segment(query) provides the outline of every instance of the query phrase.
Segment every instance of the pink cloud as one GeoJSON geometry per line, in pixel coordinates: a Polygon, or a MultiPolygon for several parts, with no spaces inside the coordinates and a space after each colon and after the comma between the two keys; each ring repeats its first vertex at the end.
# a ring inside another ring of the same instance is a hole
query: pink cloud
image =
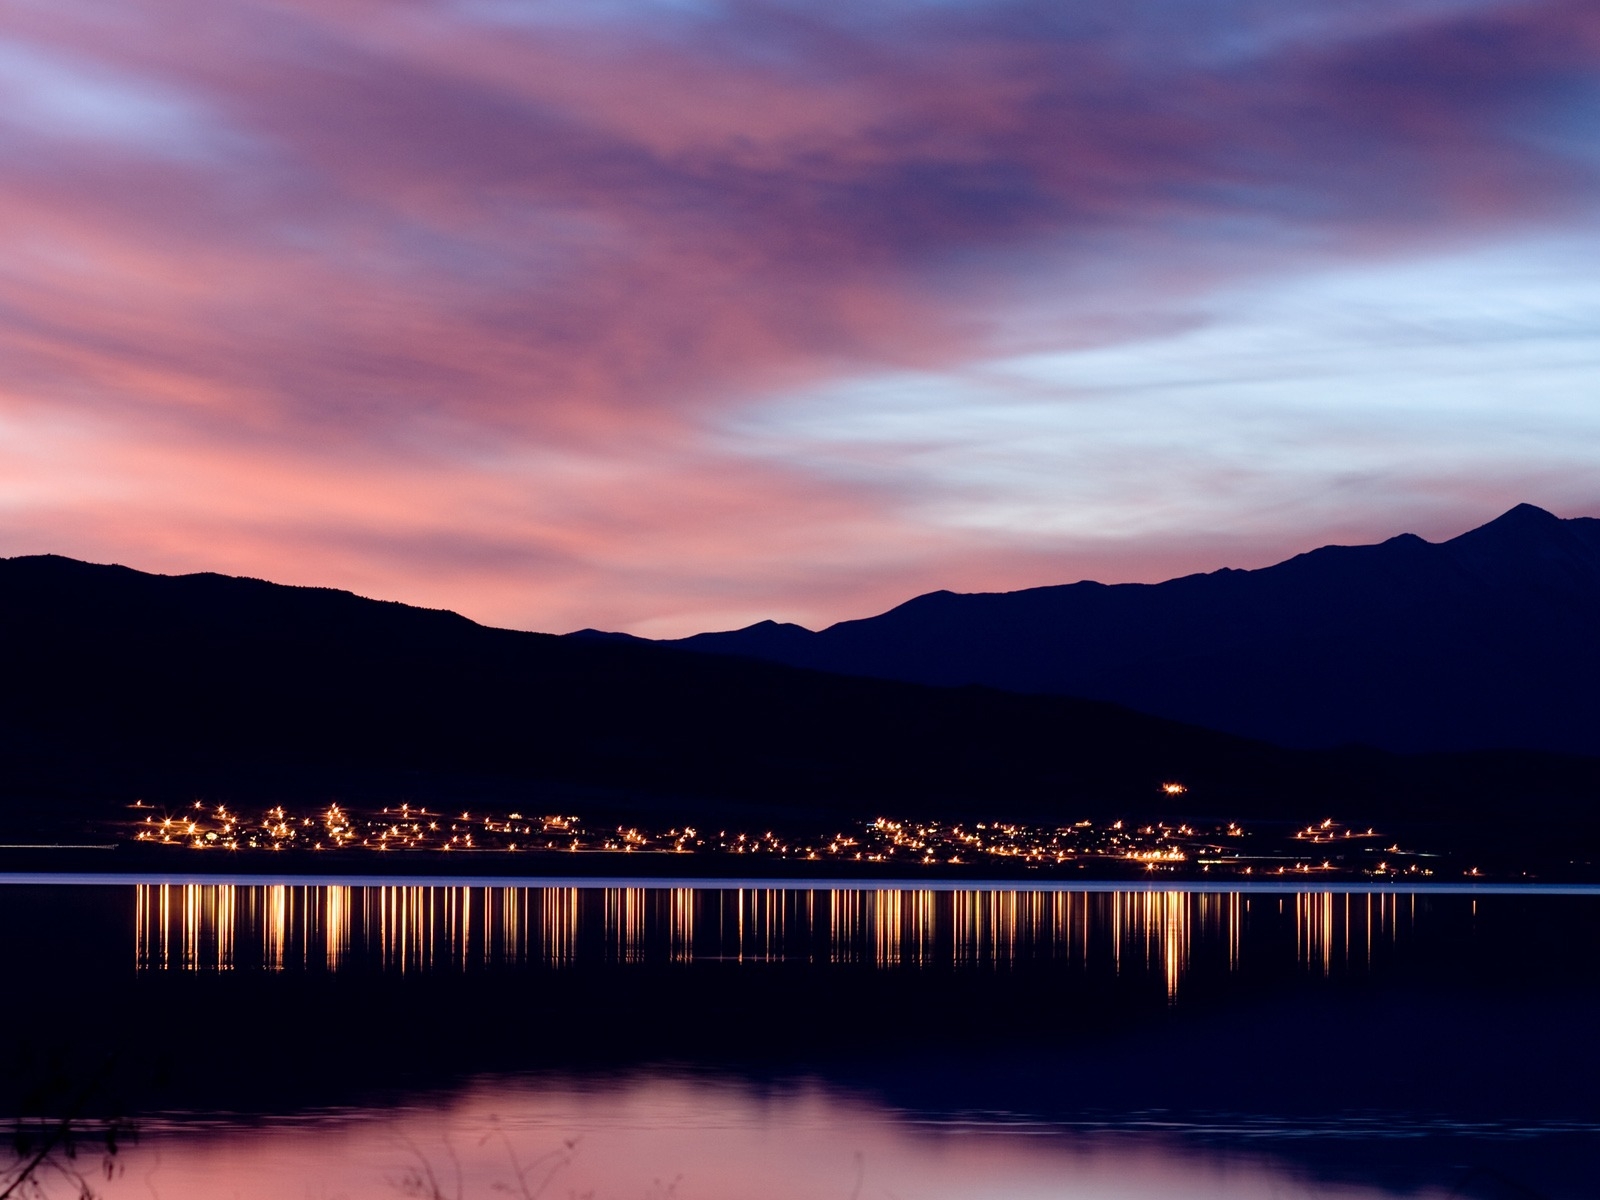
{"type": "MultiPolygon", "coordinates": [[[[61,549],[170,569],[214,568],[357,587],[541,627],[607,623],[674,631],[764,614],[780,595],[808,614],[852,615],[925,586],[1011,586],[1063,570],[1061,546],[917,527],[892,484],[847,483],[744,455],[712,435],[720,415],[793,389],[880,369],[954,370],[1022,336],[1058,346],[1140,335],[1238,279],[1560,225],[1593,211],[1596,165],[1535,135],[1567,118],[1600,67],[1600,15],[1579,2],[1355,7],[1338,23],[1316,6],[1241,7],[1226,24],[1168,33],[1178,10],[1139,4],[1076,31],[1037,5],[906,8],[877,28],[849,8],[732,5],[713,14],[536,28],[474,21],[446,3],[226,3],[197,21],[188,5],[136,0],[108,13],[37,7],[5,17],[16,51],[76,65],[89,87],[159,89],[185,121],[160,147],[1,121],[0,409],[27,432],[77,420],[73,463],[7,510],[3,550],[61,549]]],[[[1145,562],[1191,565],[1186,554],[1152,549],[1145,562]]]]}

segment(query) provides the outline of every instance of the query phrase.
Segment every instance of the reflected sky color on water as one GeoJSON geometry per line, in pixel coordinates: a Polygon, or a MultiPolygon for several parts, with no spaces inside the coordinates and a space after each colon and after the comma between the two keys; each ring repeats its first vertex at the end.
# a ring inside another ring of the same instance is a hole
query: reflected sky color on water
{"type": "Polygon", "coordinates": [[[730,888],[657,887],[353,886],[191,884],[135,885],[136,962],[141,970],[328,969],[357,966],[420,972],[511,965],[557,968],[578,963],[688,963],[698,960],[859,964],[881,967],[994,967],[1044,960],[1160,972],[1173,999],[1196,953],[1237,969],[1248,929],[1292,935],[1296,960],[1325,974],[1366,963],[1409,929],[1417,914],[1415,893],[1321,892],[1246,895],[1241,892],[730,888]]]}
{"type": "MultiPolygon", "coordinates": [[[[815,1086],[766,1090],[662,1076],[640,1076],[595,1087],[564,1083],[549,1086],[481,1085],[441,1103],[386,1113],[349,1113],[265,1128],[156,1133],[132,1153],[112,1198],[158,1195],[164,1200],[257,1199],[291,1196],[372,1198],[402,1195],[407,1174],[432,1172],[446,1195],[473,1198],[517,1193],[519,1165],[529,1193],[609,1200],[846,1200],[850,1197],[909,1200],[973,1200],[984,1197],[1096,1200],[1228,1200],[1386,1197],[1396,1192],[1318,1181],[1264,1155],[1212,1152],[1159,1132],[1105,1134],[994,1122],[930,1123],[815,1086]]],[[[1407,1194],[1421,1198],[1445,1195],[1432,1189],[1407,1194]]]]}
{"type": "Polygon", "coordinates": [[[403,1195],[408,1171],[435,1170],[442,1198],[517,1195],[516,1164],[539,1164],[526,1192],[560,1200],[1070,1198],[1375,1197],[1590,1200],[1600,1149],[1600,1043],[1595,1038],[1600,895],[1523,889],[1410,891],[991,886],[718,885],[317,880],[23,883],[0,887],[0,954],[25,968],[0,998],[8,1042],[0,1088],[30,1071],[67,1089],[114,1059],[113,1093],[143,1134],[120,1155],[109,1198],[294,1197],[331,1200],[403,1195]]]}

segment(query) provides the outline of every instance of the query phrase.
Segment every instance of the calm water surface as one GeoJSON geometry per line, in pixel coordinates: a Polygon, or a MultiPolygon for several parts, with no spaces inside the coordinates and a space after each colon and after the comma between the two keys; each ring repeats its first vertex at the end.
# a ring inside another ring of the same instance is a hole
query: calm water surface
{"type": "Polygon", "coordinates": [[[634,1198],[1259,1197],[1591,1197],[1600,1194],[1600,996],[1595,992],[1600,896],[1579,894],[640,886],[353,885],[312,883],[0,884],[0,946],[12,971],[5,999],[9,1112],[58,1113],[92,1090],[86,1110],[134,1116],[141,1134],[99,1186],[112,1197],[368,1197],[409,1195],[634,1198]]]}

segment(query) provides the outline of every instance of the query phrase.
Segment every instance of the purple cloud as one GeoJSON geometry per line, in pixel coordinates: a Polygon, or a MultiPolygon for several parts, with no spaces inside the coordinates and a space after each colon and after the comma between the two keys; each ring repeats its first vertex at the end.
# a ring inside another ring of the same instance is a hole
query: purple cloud
{"type": "Polygon", "coordinates": [[[754,609],[781,586],[850,608],[936,582],[1011,583],[1054,553],[1043,545],[981,555],[955,534],[922,530],[913,566],[895,487],[844,483],[734,452],[707,433],[725,415],[804,388],[886,370],[951,371],[1013,349],[1108,344],[1189,322],[1222,289],[1361,259],[1379,260],[1575,225],[1593,215],[1598,162],[1571,133],[1600,98],[1600,13],[1582,2],[1134,5],[1090,13],[1045,4],[733,5],[550,10],[511,5],[233,2],[212,8],[136,0],[109,10],[49,6],[10,12],[0,30],[0,86],[17,100],[1,118],[1,411],[21,422],[76,420],[105,476],[126,481],[125,507],[113,511],[69,470],[52,502],[11,508],[12,550],[52,546],[173,566],[225,565],[280,577],[314,560],[324,577],[447,603],[448,587],[417,580],[502,576],[481,610],[504,620],[555,624],[589,601],[614,621],[668,619],[695,593],[743,592],[754,609]],[[193,491],[153,485],[138,463],[206,462],[193,491]],[[754,549],[774,532],[813,568],[787,572],[754,549]],[[251,479],[233,523],[216,518],[212,488],[251,479]],[[580,600],[558,605],[537,579],[557,579],[580,600]],[[410,501],[416,492],[437,497],[436,523],[410,501]],[[676,547],[657,563],[635,543],[676,547]]]}

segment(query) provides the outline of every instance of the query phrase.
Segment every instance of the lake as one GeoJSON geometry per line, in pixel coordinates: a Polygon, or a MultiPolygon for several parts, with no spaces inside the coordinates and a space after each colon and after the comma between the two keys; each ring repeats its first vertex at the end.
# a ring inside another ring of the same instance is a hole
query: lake
{"type": "MultiPolygon", "coordinates": [[[[1010,1197],[1594,1197],[1600,1153],[1600,892],[1519,888],[1414,891],[911,885],[620,882],[241,880],[18,877],[0,885],[0,946],[7,964],[5,1106],[36,1133],[68,1114],[87,1137],[73,1162],[108,1197],[526,1196],[677,1200],[1010,1197]],[[137,1125],[104,1172],[90,1134],[111,1116],[137,1125]]],[[[55,1194],[74,1195],[65,1176],[45,1179],[55,1194]]]]}

